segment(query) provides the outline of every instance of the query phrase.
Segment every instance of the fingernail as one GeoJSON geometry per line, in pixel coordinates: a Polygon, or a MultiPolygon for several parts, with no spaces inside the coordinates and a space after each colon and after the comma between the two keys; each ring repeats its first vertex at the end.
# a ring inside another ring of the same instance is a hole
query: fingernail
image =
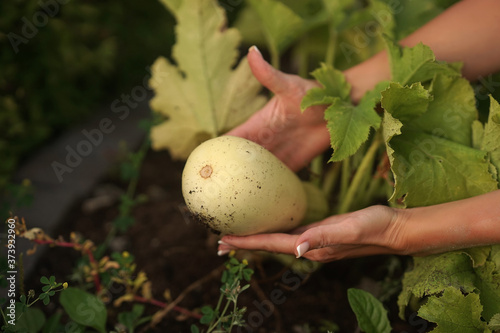
{"type": "Polygon", "coordinates": [[[298,245],[296,249],[297,249],[297,257],[295,258],[299,258],[303,256],[302,255],[308,251],[310,246],[309,242],[306,241],[298,245]]]}
{"type": "Polygon", "coordinates": [[[218,256],[223,256],[229,253],[231,250],[227,249],[228,250],[219,250],[217,253],[218,256]]]}
{"type": "Polygon", "coordinates": [[[222,245],[231,246],[233,246],[221,240],[218,240],[218,244],[222,245]]]}
{"type": "Polygon", "coordinates": [[[250,47],[249,50],[249,51],[254,50],[260,55],[262,56],[261,52],[260,51],[257,47],[257,46],[254,45],[250,47]]]}

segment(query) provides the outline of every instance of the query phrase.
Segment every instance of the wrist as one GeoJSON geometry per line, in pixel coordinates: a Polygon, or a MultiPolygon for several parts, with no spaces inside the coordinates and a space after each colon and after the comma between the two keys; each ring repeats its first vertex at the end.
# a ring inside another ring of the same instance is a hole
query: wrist
{"type": "Polygon", "coordinates": [[[344,71],[344,74],[347,81],[351,86],[351,100],[357,105],[366,92],[374,88],[376,84],[382,81],[390,79],[390,69],[386,51],[382,51],[363,62],[344,71]]]}
{"type": "Polygon", "coordinates": [[[477,246],[500,244],[500,189],[486,194],[466,199],[431,206],[405,209],[398,209],[398,224],[400,224],[401,232],[406,243],[406,254],[417,255],[426,255],[450,251],[477,246]]]}

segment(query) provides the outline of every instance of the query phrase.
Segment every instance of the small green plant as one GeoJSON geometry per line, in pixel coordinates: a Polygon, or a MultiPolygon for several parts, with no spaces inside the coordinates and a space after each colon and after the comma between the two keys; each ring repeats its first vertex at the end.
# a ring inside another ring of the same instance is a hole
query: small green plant
{"type": "Polygon", "coordinates": [[[15,318],[8,317],[0,307],[0,310],[3,321],[2,332],[24,332],[25,330],[29,332],[36,332],[45,326],[46,320],[44,313],[39,309],[32,306],[40,300],[46,307],[50,302],[52,297],[56,294],[68,288],[68,282],[60,283],[56,282],[55,276],[46,277],[42,276],[39,281],[43,284],[42,290],[37,296],[33,289],[29,290],[27,295],[22,294],[19,298],[19,301],[15,303],[15,311],[11,312],[15,314],[15,318]]]}
{"type": "Polygon", "coordinates": [[[201,308],[203,316],[200,320],[201,324],[207,327],[206,331],[199,329],[194,323],[191,327],[191,333],[196,333],[203,332],[207,333],[214,332],[232,332],[232,327],[244,326],[245,322],[242,318],[247,308],[239,308],[237,303],[239,295],[251,286],[248,284],[242,285],[242,282],[250,280],[254,270],[248,267],[248,263],[245,259],[240,262],[231,254],[229,259],[226,263],[221,279],[222,285],[220,289],[221,293],[217,304],[214,308],[210,306],[205,306],[201,308]]]}

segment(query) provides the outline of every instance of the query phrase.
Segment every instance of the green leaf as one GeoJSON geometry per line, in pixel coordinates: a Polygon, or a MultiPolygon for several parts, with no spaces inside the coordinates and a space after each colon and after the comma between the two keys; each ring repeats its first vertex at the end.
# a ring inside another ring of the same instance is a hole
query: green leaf
{"type": "Polygon", "coordinates": [[[301,103],[301,109],[304,110],[308,107],[316,105],[330,104],[325,113],[325,117],[330,135],[331,143],[334,152],[330,161],[340,161],[354,154],[368,138],[369,133],[371,128],[378,128],[381,120],[374,109],[380,97],[380,92],[386,85],[379,85],[372,91],[366,94],[357,106],[352,105],[349,101],[350,86],[341,72],[329,66],[322,64],[321,68],[315,70],[312,74],[322,86],[322,88],[314,88],[308,91],[301,103]]]}
{"type": "MultiPolygon", "coordinates": [[[[497,184],[491,176],[489,163],[484,152],[451,140],[464,141],[458,136],[446,135],[442,133],[450,133],[446,126],[452,126],[438,121],[438,115],[431,115],[432,121],[426,116],[430,112],[437,113],[445,114],[450,110],[448,117],[459,116],[463,113],[467,114],[470,129],[472,121],[470,115],[471,111],[464,112],[460,109],[437,108],[441,101],[434,105],[431,94],[425,94],[425,89],[418,83],[406,88],[399,84],[393,83],[388,89],[382,92],[382,106],[385,110],[383,125],[387,150],[395,180],[395,190],[390,200],[394,201],[404,197],[404,204],[408,207],[422,206],[457,200],[489,192],[497,188],[497,184]]],[[[435,99],[441,100],[441,95],[437,93],[443,89],[437,89],[433,91],[436,95],[435,99]]],[[[458,127],[464,127],[465,121],[460,121],[458,127]]]]}
{"type": "Polygon", "coordinates": [[[43,327],[42,333],[49,333],[58,332],[62,331],[61,327],[62,327],[61,321],[62,315],[62,313],[63,312],[59,311],[55,313],[49,318],[48,318],[44,326],[43,327]]]}
{"type": "Polygon", "coordinates": [[[493,330],[500,330],[500,313],[496,313],[491,319],[488,324],[488,327],[493,330]]]}
{"type": "Polygon", "coordinates": [[[29,333],[35,333],[40,331],[45,323],[46,319],[43,311],[37,308],[30,307],[26,308],[24,312],[19,309],[23,305],[16,301],[16,323],[15,325],[17,329],[21,331],[25,330],[29,333]]]}
{"type": "Polygon", "coordinates": [[[99,298],[78,288],[69,287],[61,292],[60,297],[60,302],[63,307],[72,320],[79,324],[93,328],[100,332],[106,332],[105,326],[106,328],[107,311],[105,306],[99,298]]]}
{"type": "Polygon", "coordinates": [[[200,332],[198,327],[196,325],[192,324],[190,328],[191,333],[198,333],[200,332]]]}
{"type": "Polygon", "coordinates": [[[496,168],[494,175],[496,175],[497,180],[500,184],[500,105],[494,98],[490,96],[490,110],[488,120],[484,127],[484,131],[482,133],[480,148],[488,153],[489,158],[491,162],[496,168]]]}
{"type": "Polygon", "coordinates": [[[215,311],[209,306],[205,306],[201,308],[201,312],[203,313],[203,317],[200,319],[200,323],[203,324],[207,324],[211,322],[215,317],[215,311]]]}
{"type": "Polygon", "coordinates": [[[412,84],[411,86],[404,86],[399,83],[391,83],[387,89],[381,92],[381,104],[383,108],[395,118],[402,122],[406,122],[424,114],[428,109],[429,104],[432,98],[428,90],[425,89],[420,82],[412,84]]]}
{"type": "Polygon", "coordinates": [[[251,277],[252,276],[254,272],[253,270],[249,268],[245,268],[244,270],[243,268],[242,274],[243,272],[243,277],[246,281],[250,281],[251,277]]]}
{"type": "Polygon", "coordinates": [[[400,310],[399,316],[404,319],[404,311],[412,296],[419,298],[429,295],[434,295],[443,292],[446,287],[450,286],[462,290],[467,293],[472,292],[475,288],[476,275],[472,267],[470,257],[464,253],[458,252],[450,252],[448,253],[414,258],[414,266],[412,270],[405,273],[402,286],[402,290],[398,299],[398,303],[400,310]]]}
{"type": "Polygon", "coordinates": [[[458,144],[448,140],[416,131],[408,130],[401,135],[392,139],[389,144],[394,151],[389,158],[393,159],[392,168],[395,175],[395,189],[391,201],[404,197],[404,202],[407,207],[425,206],[462,199],[482,194],[496,189],[496,184],[491,176],[484,152],[458,144]]]}
{"type": "Polygon", "coordinates": [[[466,253],[471,258],[472,262],[474,268],[481,266],[483,266],[486,262],[491,252],[492,248],[491,246],[483,246],[481,247],[475,247],[467,249],[462,250],[462,252],[466,253]]]}
{"type": "Polygon", "coordinates": [[[431,332],[436,333],[445,333],[452,332],[469,333],[492,332],[488,328],[485,322],[481,320],[481,314],[482,306],[479,300],[479,295],[472,293],[464,296],[461,291],[453,287],[449,287],[444,290],[443,296],[431,296],[425,304],[418,311],[419,316],[431,322],[437,323],[437,327],[431,332]]]}
{"type": "Polygon", "coordinates": [[[134,304],[133,308],[131,312],[131,314],[135,319],[139,319],[143,314],[145,309],[145,306],[142,304],[134,304]]]}
{"type": "Polygon", "coordinates": [[[363,143],[367,140],[371,128],[378,128],[381,120],[374,110],[374,104],[371,108],[361,107],[366,105],[361,103],[357,106],[337,100],[325,111],[325,118],[327,121],[327,127],[330,133],[331,145],[334,151],[329,162],[340,161],[356,153],[363,143]]]}
{"type": "Polygon", "coordinates": [[[228,280],[228,273],[225,269],[222,273],[221,277],[221,281],[222,283],[226,283],[228,280]]]}
{"type": "Polygon", "coordinates": [[[143,304],[134,304],[134,305],[131,311],[127,312],[123,312],[118,314],[118,321],[121,323],[125,326],[126,326],[129,332],[133,332],[136,326],[137,328],[139,321],[139,319],[142,315],[144,311],[145,307],[143,304]]]}
{"type": "Polygon", "coordinates": [[[386,46],[388,51],[392,80],[403,85],[411,84],[417,82],[424,82],[429,80],[438,74],[444,74],[450,76],[460,76],[460,66],[437,62],[431,49],[427,46],[421,43],[411,48],[402,48],[391,40],[386,39],[386,46]]]}
{"type": "Polygon", "coordinates": [[[113,221],[113,225],[120,231],[124,232],[128,230],[135,222],[135,218],[131,216],[127,215],[125,216],[119,216],[114,220],[113,221]]]}
{"type": "Polygon", "coordinates": [[[387,316],[387,312],[382,303],[369,293],[359,289],[350,288],[347,292],[349,303],[356,316],[360,328],[363,332],[370,333],[387,333],[391,332],[391,327],[387,316]]]}
{"type": "Polygon", "coordinates": [[[317,105],[327,105],[333,103],[334,100],[339,98],[343,101],[349,101],[351,87],[345,78],[341,71],[337,70],[330,66],[322,63],[320,68],[318,68],[310,74],[320,83],[322,87],[313,88],[308,90],[301,103],[301,109],[303,112],[306,108],[317,105]]]}
{"type": "Polygon", "coordinates": [[[484,308],[482,314],[482,315],[487,322],[492,318],[495,313],[500,313],[500,273],[496,272],[496,264],[488,260],[485,265],[475,268],[475,271],[477,275],[476,285],[480,292],[479,295],[481,302],[484,308]]]}
{"type": "Polygon", "coordinates": [[[40,279],[40,281],[41,283],[46,285],[50,285],[50,281],[49,280],[46,276],[42,276],[40,279]]]}
{"type": "Polygon", "coordinates": [[[176,32],[177,42],[173,49],[172,58],[176,61],[177,67],[164,57],[158,58],[153,65],[150,85],[156,93],[150,104],[152,109],[168,119],[151,129],[152,149],[168,149],[175,159],[185,159],[195,147],[205,140],[222,134],[241,123],[264,104],[265,98],[257,95],[262,87],[253,76],[245,57],[233,71],[233,68],[238,56],[239,34],[235,28],[225,28],[226,21],[224,11],[215,0],[194,0],[182,2],[176,13],[177,21],[176,32]]]}
{"type": "Polygon", "coordinates": [[[496,244],[498,245],[494,245],[491,247],[490,260],[495,263],[496,267],[496,272],[500,273],[500,244],[496,244]]]}
{"type": "Polygon", "coordinates": [[[300,35],[302,34],[303,24],[303,20],[289,8],[281,2],[274,0],[249,0],[248,2],[255,11],[260,21],[262,29],[270,48],[280,54],[300,35]]]}
{"type": "Polygon", "coordinates": [[[477,119],[478,113],[475,106],[476,102],[473,89],[468,80],[457,76],[452,77],[439,74],[433,80],[429,89],[432,99],[429,103],[427,112],[417,119],[412,122],[412,127],[419,128],[421,131],[453,141],[467,146],[471,146],[472,131],[471,124],[477,119]]]}

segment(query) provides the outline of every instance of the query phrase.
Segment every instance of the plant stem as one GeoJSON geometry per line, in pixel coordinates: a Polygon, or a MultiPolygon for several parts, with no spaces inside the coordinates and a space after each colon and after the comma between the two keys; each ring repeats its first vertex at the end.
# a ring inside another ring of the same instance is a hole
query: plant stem
{"type": "MultiPolygon", "coordinates": [[[[137,295],[134,295],[134,300],[138,302],[149,304],[151,304],[162,308],[166,308],[169,304],[153,299],[147,299],[137,295]]],[[[194,318],[199,319],[202,317],[201,315],[188,310],[184,308],[178,306],[174,306],[173,309],[178,312],[189,316],[194,318]]]]}
{"type": "Polygon", "coordinates": [[[379,135],[376,135],[371,145],[363,158],[349,187],[344,198],[343,199],[338,210],[338,214],[342,214],[349,211],[356,193],[365,174],[370,172],[376,153],[382,141],[381,140],[379,135]]]}
{"type": "Polygon", "coordinates": [[[222,318],[223,318],[225,313],[226,313],[228,308],[229,308],[230,302],[231,301],[227,300],[223,310],[220,314],[218,319],[215,323],[210,326],[207,332],[208,333],[215,329],[220,322],[222,318]]]}
{"type": "Polygon", "coordinates": [[[304,35],[300,40],[296,47],[296,53],[298,57],[298,75],[303,78],[306,78],[308,75],[308,59],[307,44],[306,46],[307,40],[307,35],[304,35]]]}
{"type": "Polygon", "coordinates": [[[324,177],[322,189],[324,193],[328,196],[330,196],[332,192],[336,185],[337,181],[338,180],[341,167],[341,163],[339,162],[334,162],[333,166],[329,168],[329,170],[325,173],[325,177],[324,177]]]}
{"type": "Polygon", "coordinates": [[[68,247],[72,248],[76,250],[80,250],[88,256],[90,264],[95,271],[92,274],[96,291],[98,292],[102,289],[99,277],[98,268],[98,264],[94,257],[91,249],[85,249],[81,248],[81,244],[74,243],[70,242],[62,242],[55,240],[45,240],[33,239],[32,242],[43,245],[45,244],[52,245],[60,247],[68,247]]]}
{"type": "Polygon", "coordinates": [[[271,58],[271,64],[274,68],[279,69],[280,69],[280,57],[278,49],[271,43],[269,43],[269,47],[271,58]]]}
{"type": "Polygon", "coordinates": [[[342,200],[346,195],[348,189],[351,176],[350,159],[351,158],[346,158],[340,163],[342,164],[341,168],[341,186],[339,196],[340,194],[340,200],[342,200]]]}
{"type": "MultiPolygon", "coordinates": [[[[150,146],[149,131],[148,132],[140,147],[136,153],[140,158],[138,162],[136,173],[130,180],[127,188],[126,195],[129,200],[132,201],[135,194],[139,179],[141,166],[147,152],[150,146]]],[[[109,247],[109,245],[116,235],[118,231],[117,227],[113,224],[110,230],[103,243],[101,244],[96,252],[96,256],[99,258],[103,255],[105,250],[109,247]]]]}
{"type": "Polygon", "coordinates": [[[337,32],[333,23],[329,23],[329,37],[326,51],[325,62],[326,64],[331,66],[334,67],[335,55],[335,48],[337,40],[337,32]]]}
{"type": "Polygon", "coordinates": [[[382,184],[383,178],[375,178],[377,179],[373,179],[368,188],[366,192],[364,206],[368,205],[369,203],[375,196],[380,189],[382,184]]]}
{"type": "Polygon", "coordinates": [[[319,155],[312,160],[310,168],[311,168],[312,179],[312,183],[317,186],[320,187],[321,183],[321,177],[323,170],[323,159],[322,155],[319,155]]]}

